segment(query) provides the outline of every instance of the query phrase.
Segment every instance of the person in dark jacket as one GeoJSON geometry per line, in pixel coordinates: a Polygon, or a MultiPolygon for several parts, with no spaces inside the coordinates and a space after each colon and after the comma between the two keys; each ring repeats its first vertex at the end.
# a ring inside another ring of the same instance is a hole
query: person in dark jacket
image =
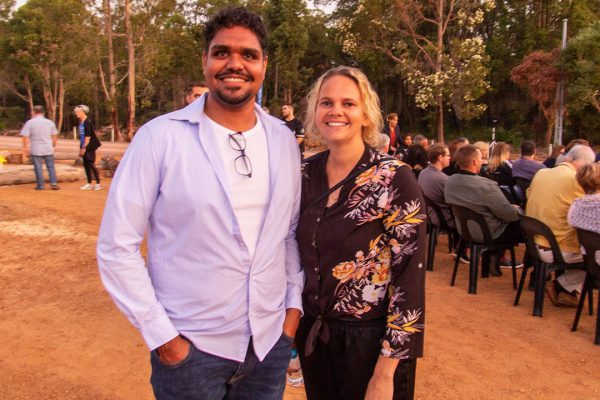
{"type": "Polygon", "coordinates": [[[401,143],[400,129],[398,125],[398,114],[394,113],[389,113],[386,118],[386,123],[383,129],[383,133],[390,137],[390,142],[388,154],[392,155],[395,154],[401,143]]]}
{"type": "Polygon", "coordinates": [[[87,179],[87,184],[81,187],[82,190],[101,190],[100,179],[99,173],[95,165],[96,155],[96,151],[101,145],[101,144],[95,133],[93,125],[87,115],[89,111],[89,107],[85,105],[78,105],[74,110],[74,112],[79,121],[78,126],[78,130],[80,137],[80,150],[79,155],[82,157],[87,179]],[[96,180],[96,184],[92,187],[92,176],[96,180]]]}

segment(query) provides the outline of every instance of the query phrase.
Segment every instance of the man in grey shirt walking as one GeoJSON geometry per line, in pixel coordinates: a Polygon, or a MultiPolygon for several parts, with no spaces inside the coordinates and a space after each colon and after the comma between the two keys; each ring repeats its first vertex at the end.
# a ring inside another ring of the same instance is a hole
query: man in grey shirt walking
{"type": "Polygon", "coordinates": [[[44,181],[42,167],[42,162],[45,162],[48,171],[51,188],[54,190],[58,190],[54,159],[54,148],[56,147],[58,130],[53,122],[44,116],[44,108],[40,105],[33,106],[33,115],[31,119],[26,122],[20,134],[23,138],[23,152],[25,156],[30,152],[33,162],[36,179],[36,190],[44,190],[44,181]]]}

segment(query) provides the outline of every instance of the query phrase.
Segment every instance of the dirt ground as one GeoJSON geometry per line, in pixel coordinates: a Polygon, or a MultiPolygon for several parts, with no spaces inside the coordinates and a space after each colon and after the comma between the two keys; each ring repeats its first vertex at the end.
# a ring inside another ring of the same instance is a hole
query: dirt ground
{"type": "MultiPolygon", "coordinates": [[[[0,379],[3,399],[153,399],[149,379],[149,354],[138,333],[118,310],[104,290],[98,276],[95,257],[96,236],[105,200],[108,191],[81,191],[76,183],[63,183],[60,191],[33,191],[33,184],[0,188],[0,379]]],[[[600,399],[600,346],[593,346],[594,318],[584,314],[577,332],[569,332],[575,309],[554,307],[546,301],[544,318],[532,317],[532,292],[525,292],[520,306],[512,307],[514,293],[507,272],[502,277],[480,280],[478,295],[467,295],[467,266],[463,264],[455,287],[449,287],[452,261],[442,238],[437,252],[435,270],[427,273],[427,304],[425,356],[418,364],[416,399],[600,399]]],[[[288,387],[285,400],[305,399],[302,390],[288,387]]],[[[110,182],[104,181],[107,190],[110,182]]]]}

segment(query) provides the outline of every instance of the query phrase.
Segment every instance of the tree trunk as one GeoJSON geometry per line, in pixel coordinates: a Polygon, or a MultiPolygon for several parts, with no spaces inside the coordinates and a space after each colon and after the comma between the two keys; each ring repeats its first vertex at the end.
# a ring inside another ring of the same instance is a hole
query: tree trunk
{"type": "Polygon", "coordinates": [[[273,99],[278,97],[279,85],[279,66],[276,62],[275,66],[274,85],[273,99]]]}
{"type": "MultiPolygon", "coordinates": [[[[438,0],[437,7],[438,5],[437,16],[437,40],[436,47],[435,70],[437,75],[440,76],[442,71],[442,59],[444,47],[443,41],[444,33],[444,0],[438,0]]],[[[444,121],[443,100],[442,87],[435,88],[438,92],[436,98],[436,114],[437,136],[437,140],[440,144],[444,142],[444,121]]]]}
{"type": "Polygon", "coordinates": [[[58,120],[56,125],[59,133],[61,132],[63,122],[64,104],[64,96],[65,94],[63,78],[61,77],[59,78],[58,89],[58,100],[57,104],[58,112],[58,120]]]}
{"type": "Polygon", "coordinates": [[[109,101],[110,107],[111,122],[117,141],[123,141],[124,139],[120,130],[117,105],[116,74],[116,70],[114,62],[113,40],[112,21],[112,11],[110,3],[110,0],[104,0],[103,3],[105,22],[105,34],[107,39],[108,55],[108,66],[109,88],[109,97],[106,99],[109,101]]]}
{"type": "Polygon", "coordinates": [[[128,140],[131,141],[133,137],[135,129],[135,114],[136,110],[135,103],[135,53],[133,39],[133,34],[131,24],[131,0],[125,0],[125,24],[127,41],[128,57],[128,121],[127,125],[128,135],[128,140]]]}
{"type": "Polygon", "coordinates": [[[51,87],[50,80],[51,80],[49,66],[44,64],[40,69],[41,74],[42,78],[42,90],[46,109],[47,117],[54,122],[56,122],[52,95],[51,91],[51,87]]]}
{"type": "Polygon", "coordinates": [[[33,116],[33,109],[34,105],[33,100],[32,87],[31,82],[29,78],[29,75],[25,75],[24,78],[24,82],[27,94],[27,99],[29,107],[30,116],[33,116]]]}

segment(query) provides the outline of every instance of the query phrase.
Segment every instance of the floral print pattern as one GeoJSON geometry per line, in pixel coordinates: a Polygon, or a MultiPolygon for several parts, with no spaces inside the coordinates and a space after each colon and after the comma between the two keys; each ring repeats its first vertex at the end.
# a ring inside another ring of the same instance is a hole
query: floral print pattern
{"type": "MultiPolygon", "coordinates": [[[[424,317],[424,225],[425,217],[422,197],[411,170],[407,165],[367,147],[357,169],[375,160],[380,161],[343,186],[338,203],[326,208],[326,201],[302,212],[297,234],[307,279],[304,295],[306,312],[314,316],[352,320],[370,320],[383,317],[387,320],[386,333],[381,344],[381,355],[401,359],[419,357],[422,352],[424,317]]],[[[303,164],[303,208],[328,189],[324,170],[327,154],[320,153],[303,164]]]]}

